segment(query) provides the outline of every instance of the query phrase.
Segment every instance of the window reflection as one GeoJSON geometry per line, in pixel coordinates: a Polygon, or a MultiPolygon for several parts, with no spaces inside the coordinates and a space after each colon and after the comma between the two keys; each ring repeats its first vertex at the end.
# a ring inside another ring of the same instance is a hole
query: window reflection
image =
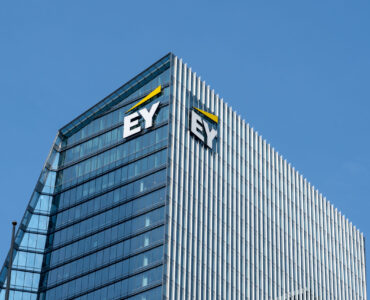
{"type": "MultiPolygon", "coordinates": [[[[143,254],[138,256],[130,258],[129,260],[123,261],[85,276],[80,277],[77,279],[48,290],[46,294],[48,299],[64,299],[100,286],[119,278],[127,278],[122,280],[120,283],[121,288],[116,289],[117,292],[121,297],[131,293],[152,283],[160,281],[162,277],[162,271],[163,267],[161,266],[148,270],[128,278],[129,274],[136,271],[143,264],[138,262],[140,259],[142,262],[143,254]],[[132,263],[133,267],[129,268],[132,263]]],[[[163,249],[164,248],[160,247],[150,251],[152,260],[152,265],[157,261],[162,261],[163,249]]],[[[114,284],[108,286],[107,293],[111,293],[112,297],[113,297],[115,289],[114,290],[114,284]]],[[[94,293],[99,293],[101,296],[101,291],[96,291],[87,295],[89,297],[94,298],[94,293]]]]}
{"type": "MultiPolygon", "coordinates": [[[[86,126],[68,138],[66,144],[70,145],[80,140],[88,137],[99,131],[103,130],[110,127],[114,124],[119,122],[123,120],[124,113],[127,111],[127,108],[121,110],[117,110],[107,114],[91,122],[86,126]]],[[[169,82],[170,71],[168,69],[162,73],[147,84],[139,89],[128,97],[121,100],[129,101],[142,95],[150,91],[159,85],[159,84],[164,85],[169,82]]]]}
{"type": "MultiPolygon", "coordinates": [[[[106,148],[122,141],[123,132],[123,128],[122,123],[120,126],[112,130],[102,134],[72,148],[68,149],[62,153],[61,163],[60,163],[59,167],[63,166],[83,157],[106,148]]],[[[168,104],[167,106],[161,107],[158,114],[155,117],[155,124],[159,125],[168,120],[168,113],[169,109],[168,104]]],[[[136,146],[140,145],[141,140],[137,140],[136,146]]],[[[163,100],[161,103],[163,104],[163,100]]],[[[158,99],[160,101],[162,100],[158,99]]]]}
{"type": "MultiPolygon", "coordinates": [[[[102,153],[89,159],[64,170],[58,173],[57,184],[57,189],[65,188],[93,176],[100,174],[106,170],[129,162],[154,150],[167,145],[168,131],[167,125],[158,129],[121,145],[108,151],[102,153]],[[135,152],[135,143],[142,140],[143,146],[135,152]]],[[[138,170],[130,170],[128,175],[135,174],[138,170]]],[[[148,160],[144,161],[140,161],[140,164],[148,164],[148,160]]],[[[131,165],[131,168],[139,167],[136,165],[131,165]]],[[[155,159],[159,159],[156,156],[155,159]]]]}
{"type": "MultiPolygon", "coordinates": [[[[97,250],[97,248],[92,248],[95,243],[98,248],[102,247],[128,237],[133,234],[142,232],[145,228],[145,220],[149,215],[151,224],[159,224],[163,222],[164,218],[164,208],[162,207],[138,217],[95,234],[56,250],[52,256],[51,264],[60,262],[66,259],[66,255],[69,258],[80,255],[93,250],[97,250]]],[[[61,231],[66,234],[60,237],[63,239],[67,239],[67,231],[61,231]]]]}
{"type": "MultiPolygon", "coordinates": [[[[94,196],[103,192],[109,188],[112,188],[134,178],[142,174],[148,173],[149,170],[145,169],[139,169],[137,174],[133,166],[142,164],[140,160],[132,164],[123,167],[112,172],[97,178],[91,181],[78,186],[63,193],[57,198],[59,202],[59,208],[65,208],[75,204],[86,198],[94,196]],[[90,188],[93,184],[96,188],[90,188]]],[[[162,180],[161,177],[155,178],[149,176],[144,179],[139,180],[133,183],[128,184],[123,190],[126,196],[127,197],[131,197],[140,190],[140,182],[143,182],[144,186],[143,191],[148,190],[147,186],[151,185],[150,182],[156,183],[160,180],[162,180]]],[[[154,159],[153,169],[155,169],[165,165],[167,161],[167,154],[166,149],[149,156],[142,159],[148,161],[154,159]]]]}

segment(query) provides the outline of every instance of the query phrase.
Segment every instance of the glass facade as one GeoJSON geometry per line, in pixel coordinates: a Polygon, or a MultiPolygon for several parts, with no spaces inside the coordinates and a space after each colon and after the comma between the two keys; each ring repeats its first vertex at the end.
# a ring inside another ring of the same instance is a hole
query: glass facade
{"type": "MultiPolygon", "coordinates": [[[[16,236],[11,283],[10,299],[147,299],[160,298],[162,294],[165,238],[165,208],[167,189],[168,132],[170,92],[170,54],[159,61],[59,131],[16,236]],[[161,93],[140,108],[149,108],[153,102],[160,102],[159,108],[154,117],[154,126],[128,138],[123,139],[123,122],[128,109],[160,84],[161,93]]],[[[5,293],[7,266],[6,261],[0,275],[0,299],[4,299],[5,293]]]]}
{"type": "MultiPolygon", "coordinates": [[[[157,62],[61,129],[58,133],[42,171],[16,235],[12,273],[10,299],[100,299],[133,299],[137,300],[178,299],[366,299],[364,236],[240,117],[183,62],[171,53],[157,62]],[[136,112],[145,108],[147,113],[154,103],[160,103],[150,127],[143,115],[134,126],[143,129],[139,132],[123,139],[123,131],[130,108],[160,86],[162,91],[140,106],[136,112]],[[205,135],[212,130],[217,134],[212,148],[190,131],[191,113],[195,107],[216,115],[219,121],[214,123],[198,118],[199,133],[205,135]]],[[[0,300],[4,298],[7,279],[8,258],[0,272],[0,300]]]]}

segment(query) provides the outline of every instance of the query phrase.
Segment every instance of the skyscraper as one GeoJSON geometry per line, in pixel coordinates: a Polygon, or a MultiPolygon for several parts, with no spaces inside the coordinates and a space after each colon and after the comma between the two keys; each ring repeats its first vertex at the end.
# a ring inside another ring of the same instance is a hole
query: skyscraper
{"type": "MultiPolygon", "coordinates": [[[[238,115],[180,59],[170,53],[58,131],[17,233],[11,281],[11,299],[366,299],[365,244],[363,235],[252,128],[238,115]]],[[[8,259],[0,272],[0,299],[4,299],[8,259]]]]}

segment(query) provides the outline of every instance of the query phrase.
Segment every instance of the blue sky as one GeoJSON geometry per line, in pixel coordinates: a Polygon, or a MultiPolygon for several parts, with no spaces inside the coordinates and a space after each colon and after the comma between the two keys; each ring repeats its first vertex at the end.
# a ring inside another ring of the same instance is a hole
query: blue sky
{"type": "Polygon", "coordinates": [[[370,180],[370,83],[370,1],[161,1],[70,1],[16,1],[6,0],[0,2],[0,101],[1,105],[0,190],[0,237],[0,260],[2,265],[9,246],[12,219],[20,221],[45,159],[58,129],[155,61],[170,51],[181,57],[294,166],[359,228],[367,238],[370,234],[369,210],[370,180]]]}

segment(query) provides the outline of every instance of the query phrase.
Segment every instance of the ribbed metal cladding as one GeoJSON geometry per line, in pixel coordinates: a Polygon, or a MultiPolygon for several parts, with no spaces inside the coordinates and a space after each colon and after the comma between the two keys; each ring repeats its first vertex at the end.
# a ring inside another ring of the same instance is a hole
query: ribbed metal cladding
{"type": "Polygon", "coordinates": [[[364,236],[252,128],[235,112],[180,59],[173,55],[172,68],[172,98],[170,106],[170,142],[168,178],[169,182],[167,210],[167,240],[164,294],[164,299],[366,299],[365,254],[364,236]],[[189,93],[199,102],[199,106],[219,117],[217,144],[216,149],[211,150],[189,133],[189,93]]]}

